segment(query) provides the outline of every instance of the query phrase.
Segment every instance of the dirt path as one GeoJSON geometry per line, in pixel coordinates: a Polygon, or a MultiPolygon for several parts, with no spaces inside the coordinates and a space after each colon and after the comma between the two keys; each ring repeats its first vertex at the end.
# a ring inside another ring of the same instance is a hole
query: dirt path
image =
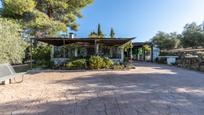
{"type": "Polygon", "coordinates": [[[98,72],[91,71],[81,72],[42,72],[28,75],[22,84],[13,84],[4,86],[0,86],[0,115],[24,115],[22,114],[29,115],[204,115],[204,74],[168,66],[151,64],[138,63],[136,69],[129,71],[119,71],[111,72],[113,71],[104,72],[106,71],[98,72]]]}

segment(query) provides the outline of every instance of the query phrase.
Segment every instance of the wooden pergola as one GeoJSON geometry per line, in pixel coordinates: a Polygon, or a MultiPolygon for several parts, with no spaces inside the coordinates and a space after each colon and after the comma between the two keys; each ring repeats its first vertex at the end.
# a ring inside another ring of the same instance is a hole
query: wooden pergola
{"type": "Polygon", "coordinates": [[[61,46],[71,44],[88,44],[92,45],[99,44],[103,44],[107,46],[120,46],[136,38],[63,38],[57,37],[59,38],[55,37],[47,37],[45,38],[32,38],[38,41],[50,44],[56,46],[61,46]]]}
{"type": "Polygon", "coordinates": [[[46,43],[50,44],[54,46],[63,46],[71,44],[77,44],[83,46],[94,46],[95,48],[95,53],[97,56],[99,44],[101,44],[107,46],[121,46],[131,41],[132,40],[136,38],[68,38],[52,37],[47,37],[45,38],[34,38],[34,40],[35,40],[46,43]]]}
{"type": "MultiPolygon", "coordinates": [[[[81,46],[88,47],[93,47],[93,48],[95,51],[95,55],[98,55],[99,51],[99,43],[101,46],[101,44],[105,46],[114,47],[119,47],[124,45],[129,42],[130,42],[134,39],[136,38],[72,38],[56,37],[45,37],[43,38],[31,38],[31,40],[33,40],[46,43],[51,45],[54,46],[58,47],[59,46],[66,46],[72,44],[76,45],[76,44],[81,46]]],[[[121,60],[124,60],[124,50],[125,49],[121,48],[121,60]]],[[[64,51],[65,52],[65,48],[64,51]]],[[[65,53],[63,54],[65,55],[65,53]]]]}

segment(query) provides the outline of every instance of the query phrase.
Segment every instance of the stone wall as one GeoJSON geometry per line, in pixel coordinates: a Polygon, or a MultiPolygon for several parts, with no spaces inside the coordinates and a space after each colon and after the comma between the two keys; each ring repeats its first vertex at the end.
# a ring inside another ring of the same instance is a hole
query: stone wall
{"type": "Polygon", "coordinates": [[[185,50],[181,51],[183,50],[175,51],[163,51],[162,54],[170,56],[169,55],[177,56],[179,57],[176,62],[176,65],[179,67],[195,70],[202,71],[204,72],[204,49],[192,49],[190,50],[185,50]]]}

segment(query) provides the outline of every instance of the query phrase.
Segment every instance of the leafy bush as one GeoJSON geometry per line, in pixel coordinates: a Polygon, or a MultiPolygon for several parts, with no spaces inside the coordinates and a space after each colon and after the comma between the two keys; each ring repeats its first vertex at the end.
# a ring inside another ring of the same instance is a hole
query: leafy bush
{"type": "Polygon", "coordinates": [[[131,64],[124,65],[122,64],[123,65],[115,64],[117,65],[113,65],[113,70],[126,70],[135,69],[135,66],[131,64]]]}
{"type": "Polygon", "coordinates": [[[124,70],[125,68],[125,66],[123,65],[113,65],[113,70],[124,70]]]}
{"type": "Polygon", "coordinates": [[[50,60],[51,56],[50,58],[51,52],[51,46],[45,45],[46,44],[42,44],[38,45],[38,46],[33,48],[32,51],[32,55],[34,60],[37,61],[46,60],[50,60]]]}
{"type": "Polygon", "coordinates": [[[127,57],[125,57],[124,60],[124,62],[129,62],[129,58],[127,57]]]}
{"type": "Polygon", "coordinates": [[[99,56],[90,56],[92,57],[80,58],[74,58],[70,60],[69,61],[66,65],[66,68],[69,69],[73,70],[78,69],[87,69],[87,65],[89,65],[89,69],[100,69],[107,68],[105,69],[112,68],[113,64],[112,60],[111,60],[108,58],[103,58],[99,56]]]}
{"type": "Polygon", "coordinates": [[[70,70],[85,69],[110,69],[119,70],[134,69],[134,65],[128,64],[128,63],[124,65],[125,64],[120,64],[114,65],[113,61],[112,60],[108,58],[104,58],[99,56],[92,56],[89,58],[90,57],[84,58],[80,58],[82,59],[76,58],[74,58],[68,61],[67,65],[66,63],[66,68],[70,70]],[[87,66],[88,64],[88,68],[87,66]]]}
{"type": "Polygon", "coordinates": [[[44,60],[38,60],[34,63],[34,67],[48,68],[52,68],[54,66],[54,62],[53,61],[42,59],[44,60]]]}
{"type": "Polygon", "coordinates": [[[105,58],[103,59],[104,63],[104,68],[108,69],[112,67],[114,63],[113,62],[112,60],[108,58],[105,58]]]}
{"type": "Polygon", "coordinates": [[[32,58],[34,61],[36,66],[39,67],[50,67],[54,64],[51,63],[54,63],[50,61],[51,59],[50,54],[51,56],[51,46],[49,46],[45,44],[37,44],[39,45],[33,48],[32,49],[32,58]]]}
{"type": "Polygon", "coordinates": [[[66,68],[71,70],[82,69],[86,69],[87,67],[87,60],[85,59],[78,59],[70,61],[66,64],[66,68]]]}
{"type": "Polygon", "coordinates": [[[125,64],[125,69],[129,70],[130,69],[135,69],[135,66],[132,64],[127,64],[126,66],[125,64]]]}
{"type": "Polygon", "coordinates": [[[99,56],[92,56],[90,57],[88,63],[89,61],[89,68],[92,69],[101,69],[107,64],[105,63],[103,58],[99,56]]]}
{"type": "Polygon", "coordinates": [[[15,21],[3,18],[0,18],[0,54],[0,63],[8,63],[17,64],[22,63],[23,58],[25,57],[25,53],[24,52],[26,48],[26,44],[21,37],[20,33],[21,29],[20,25],[18,25],[15,21]]]}

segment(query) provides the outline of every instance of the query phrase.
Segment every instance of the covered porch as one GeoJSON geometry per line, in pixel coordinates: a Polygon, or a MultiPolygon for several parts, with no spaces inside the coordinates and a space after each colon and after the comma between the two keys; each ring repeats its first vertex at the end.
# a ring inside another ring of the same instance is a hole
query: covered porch
{"type": "Polygon", "coordinates": [[[110,58],[111,59],[115,62],[123,63],[125,57],[124,52],[124,47],[127,43],[131,42],[134,38],[113,38],[115,39],[109,38],[36,38],[35,40],[46,43],[52,45],[51,58],[52,61],[57,61],[64,62],[70,59],[76,58],[79,57],[85,57],[93,55],[97,55],[110,58]]]}

